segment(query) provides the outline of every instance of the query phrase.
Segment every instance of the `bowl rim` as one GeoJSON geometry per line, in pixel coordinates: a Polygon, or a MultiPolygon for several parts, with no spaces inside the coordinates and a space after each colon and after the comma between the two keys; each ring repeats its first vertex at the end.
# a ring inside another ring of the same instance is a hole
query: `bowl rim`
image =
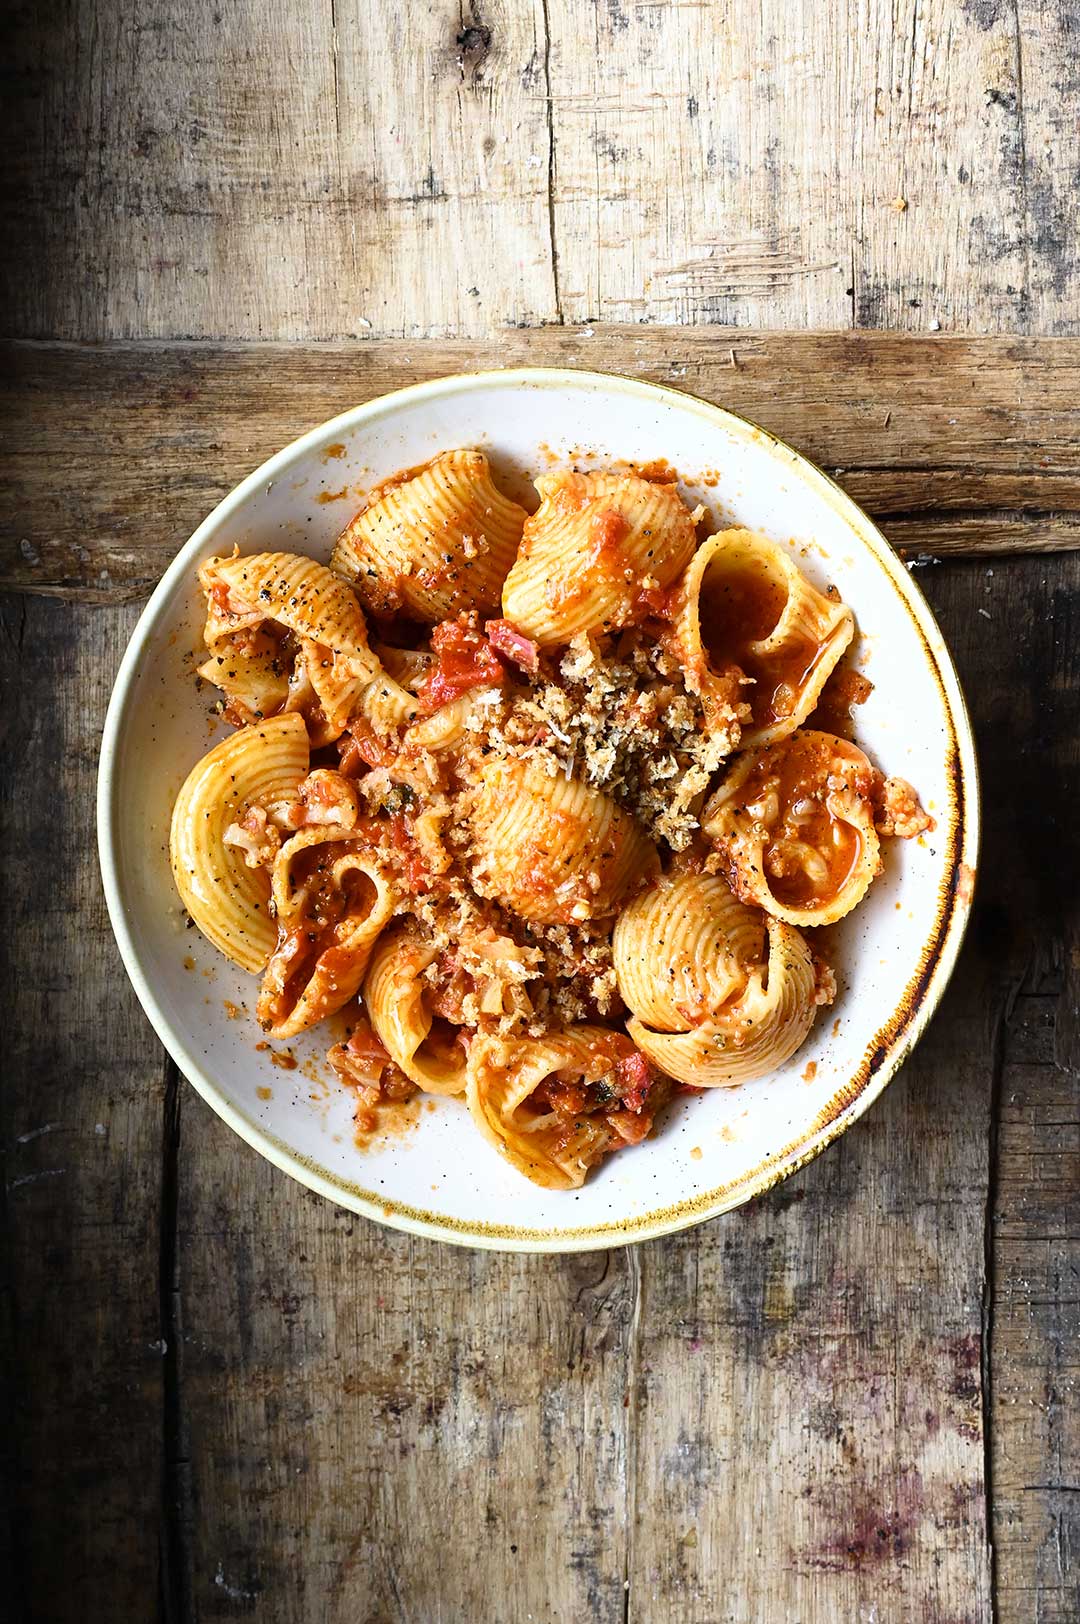
{"type": "Polygon", "coordinates": [[[973,733],[963,692],[945,641],[922,591],[873,521],[828,474],[804,455],[755,421],[675,387],[625,375],[566,367],[523,367],[453,374],[405,386],[334,415],[285,445],[229,491],[181,546],[138,617],[116,675],[102,733],[97,789],[99,861],[109,916],[124,967],[156,1035],[181,1072],[230,1128],[274,1165],[320,1195],[393,1229],[458,1245],[517,1252],[570,1253],[646,1241],[696,1225],[760,1195],[813,1160],[873,1105],[918,1041],[939,1004],[956,963],[970,911],[979,851],[980,793],[973,733]],[[330,441],[409,405],[494,385],[625,393],[705,418],[735,438],[757,443],[821,496],[883,571],[906,607],[921,640],[951,725],[950,762],[953,796],[948,819],[952,858],[932,933],[895,1014],[874,1037],[854,1078],[835,1092],[827,1110],[796,1139],[729,1184],[632,1219],[575,1228],[536,1229],[453,1219],[417,1210],[344,1181],[297,1152],[229,1101],[169,1020],[143,970],[121,899],[116,843],[118,746],[131,693],[142,659],[155,640],[169,599],[215,531],[259,490],[288,472],[293,464],[330,441]]]}

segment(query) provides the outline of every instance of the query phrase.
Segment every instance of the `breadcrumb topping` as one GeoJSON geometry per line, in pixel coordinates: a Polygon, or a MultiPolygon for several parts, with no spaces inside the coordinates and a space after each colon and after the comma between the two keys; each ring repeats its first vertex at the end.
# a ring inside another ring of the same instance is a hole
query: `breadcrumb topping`
{"type": "Polygon", "coordinates": [[[524,757],[543,766],[551,776],[574,775],[607,794],[634,816],[647,834],[676,852],[687,848],[699,830],[698,816],[708,785],[730,751],[729,740],[703,731],[701,701],[687,690],[679,661],[657,640],[641,632],[629,632],[617,641],[579,634],[530,690],[487,693],[467,724],[481,755],[524,757]]]}

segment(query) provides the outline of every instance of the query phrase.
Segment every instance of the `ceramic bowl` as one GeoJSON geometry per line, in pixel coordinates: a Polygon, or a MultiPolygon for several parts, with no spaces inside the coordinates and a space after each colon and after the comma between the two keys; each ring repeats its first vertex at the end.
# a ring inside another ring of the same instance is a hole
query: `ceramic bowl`
{"type": "Polygon", "coordinates": [[[583,1250],[652,1237],[697,1223],[742,1203],[805,1163],[861,1115],[880,1094],[925,1027],[952,971],[970,905],[978,838],[978,793],[971,731],[953,665],[937,626],[914,581],[867,516],[819,470],[758,426],[673,390],[623,378],[575,371],[519,370],[452,377],[412,387],[339,415],[280,451],[225,498],[182,548],[141,615],[118,674],[104,730],[99,785],[100,852],[108,905],[123,960],[151,1023],[184,1074],[233,1129],[277,1166],[334,1201],[393,1227],[462,1244],[537,1251],[583,1250]],[[887,842],[885,870],[859,908],[830,933],[829,954],[839,978],[839,995],[790,1064],[755,1084],[677,1099],[653,1139],[606,1161],[577,1193],[548,1192],[524,1181],[474,1129],[463,1102],[439,1099],[365,1149],[353,1142],[352,1099],[322,1061],[327,1039],[321,1029],[290,1044],[299,1066],[283,1070],[253,1022],[255,982],[230,966],[187,923],[172,883],[167,854],[170,807],[189,768],[217,737],[207,694],[192,679],[203,614],[195,574],[201,559],[230,550],[300,550],[324,560],[367,489],[391,473],[462,444],[482,446],[511,495],[553,464],[665,458],[679,471],[690,504],[702,501],[719,524],[753,526],[790,548],[812,581],[836,585],[857,616],[856,663],[875,686],[857,718],[857,739],[883,769],[910,779],[936,820],[935,831],[914,842],[887,842]]]}

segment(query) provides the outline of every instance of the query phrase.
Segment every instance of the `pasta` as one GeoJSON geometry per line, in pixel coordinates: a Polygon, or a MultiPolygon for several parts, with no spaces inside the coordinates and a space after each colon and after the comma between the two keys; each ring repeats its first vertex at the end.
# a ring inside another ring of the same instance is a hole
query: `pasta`
{"type": "Polygon", "coordinates": [[[820,731],[802,730],[780,743],[741,755],[706,805],[701,827],[723,855],[732,889],[743,899],[796,926],[820,926],[840,920],[858,904],[881,867],[879,841],[874,822],[874,769],[855,744],[820,731]]]}
{"type": "MultiPolygon", "coordinates": [[[[609,1156],[646,1139],[674,1091],[746,1085],[788,1063],[837,989],[812,932],[856,908],[882,863],[883,837],[916,835],[931,824],[910,784],[881,775],[854,743],[807,723],[854,632],[851,609],[809,583],[784,549],[753,531],[729,530],[703,538],[673,476],[624,469],[551,473],[536,480],[541,505],[531,517],[498,489],[483,452],[456,449],[382,484],[337,541],[330,568],[296,553],[209,558],[198,574],[206,600],[204,679],[220,690],[219,716],[234,729],[192,768],[174,805],[170,849],[177,890],[192,922],[241,969],[262,977],[255,1012],[266,1035],[279,1043],[336,1020],[327,1059],[354,1097],[358,1133],[417,1091],[455,1100],[509,1166],[547,1191],[573,1191],[609,1156]],[[379,620],[372,643],[365,610],[379,620]]],[[[871,684],[849,675],[861,700],[871,684]]]]}
{"type": "Polygon", "coordinates": [[[624,1131],[619,1119],[630,1115],[621,1106],[620,1072],[641,1071],[641,1058],[627,1037],[602,1027],[582,1025],[539,1039],[507,1040],[478,1038],[470,1049],[467,1077],[467,1104],[478,1129],[531,1181],[551,1190],[580,1188],[589,1170],[624,1131]]]}
{"type": "Polygon", "coordinates": [[[517,759],[504,759],[483,766],[469,813],[477,859],[476,878],[481,888],[523,918],[551,924],[613,915],[629,890],[659,869],[658,856],[633,822],[608,796],[560,773],[551,777],[541,766],[517,759]]]}
{"type": "Polygon", "coordinates": [[[740,903],[723,880],[702,873],[661,879],[622,911],[613,932],[613,954],[620,994],[632,1013],[657,1029],[676,1032],[717,1009],[744,987],[750,968],[762,962],[765,933],[764,915],[740,903]]]}
{"type": "Polygon", "coordinates": [[[365,1001],[373,1029],[392,1061],[418,1086],[435,1095],[459,1095],[465,1091],[466,1053],[450,1023],[434,1014],[426,995],[430,991],[422,976],[437,958],[438,950],[406,928],[381,943],[376,951],[365,988],[365,1001]]]}
{"type": "Polygon", "coordinates": [[[354,584],[364,604],[380,616],[405,611],[422,621],[437,622],[464,610],[494,611],[520,542],[526,511],[503,495],[493,483],[487,457],[477,449],[445,452],[422,468],[378,488],[361,514],[344,530],[335,548],[333,567],[354,584]]]}
{"type": "Polygon", "coordinates": [[[608,632],[626,625],[642,612],[643,596],[668,588],[689,562],[696,544],[695,519],[672,484],[652,482],[631,473],[553,473],[535,482],[542,499],[540,508],[525,524],[520,552],[507,577],[502,598],[504,615],[512,624],[543,647],[567,643],[580,632],[608,632]]]}
{"type": "Polygon", "coordinates": [[[271,886],[266,874],[248,863],[244,846],[226,838],[241,815],[260,816],[265,827],[269,811],[295,796],[309,766],[308,734],[300,716],[288,715],[244,729],[223,739],[192,769],[175,802],[171,823],[170,852],[173,876],[185,908],[200,930],[226,957],[252,974],[264,968],[277,941],[277,932],[270,910],[271,886]]]}
{"type": "Polygon", "coordinates": [[[652,891],[628,906],[617,923],[613,945],[620,992],[632,1014],[626,1029],[641,1053],[676,1081],[701,1087],[734,1086],[778,1069],[804,1041],[820,1003],[830,1000],[831,988],[803,937],[790,926],[738,903],[722,880],[690,874],[652,891]]]}
{"type": "Polygon", "coordinates": [[[245,724],[289,710],[300,712],[308,723],[313,747],[319,748],[339,737],[361,694],[382,668],[369,647],[365,620],[354,595],[329,569],[304,556],[269,552],[248,557],[211,558],[200,569],[200,582],[208,600],[204,639],[210,655],[199,669],[200,678],[219,687],[225,695],[225,715],[233,723],[245,724]]]}
{"type": "Polygon", "coordinates": [[[754,532],[734,528],[713,536],[700,547],[680,584],[673,615],[673,643],[685,665],[687,685],[702,698],[708,728],[726,732],[733,743],[748,747],[774,742],[791,734],[810,715],[827,678],[852,639],[854,623],[850,609],[815,590],[781,548],[754,532]]]}
{"type": "Polygon", "coordinates": [[[377,937],[393,915],[396,899],[394,888],[382,865],[371,857],[349,828],[335,828],[320,820],[296,833],[282,846],[275,859],[272,874],[272,895],[280,939],[268,963],[257,1007],[258,1018],[269,1035],[278,1039],[291,1037],[335,1013],[359,991],[377,937]]]}

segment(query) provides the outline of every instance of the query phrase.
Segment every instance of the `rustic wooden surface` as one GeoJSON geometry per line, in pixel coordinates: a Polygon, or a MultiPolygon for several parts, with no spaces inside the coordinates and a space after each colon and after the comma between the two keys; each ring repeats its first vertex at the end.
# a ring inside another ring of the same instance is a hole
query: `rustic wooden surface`
{"type": "Polygon", "coordinates": [[[8,52],[5,211],[0,507],[3,942],[0,993],[9,1028],[0,1111],[1,1568],[7,1609],[26,1621],[262,1619],[274,1624],[454,1624],[583,1619],[607,1624],[1071,1624],[1080,1614],[1080,1107],[1080,878],[1075,809],[1080,788],[1080,262],[1074,252],[1080,204],[1080,4],[1075,0],[696,0],[301,6],[21,0],[8,52]],[[758,1203],[680,1237],[574,1260],[464,1253],[383,1231],[304,1192],[232,1137],[164,1059],[125,979],[108,928],[94,856],[94,774],[107,693],[140,604],[186,534],[240,474],[329,412],[423,376],[520,362],[614,368],[686,388],[753,416],[838,473],[916,569],[957,659],[978,734],[986,802],[983,871],[963,960],[928,1037],[874,1110],[817,1162],[758,1203]]]}
{"type": "Polygon", "coordinates": [[[498,364],[572,366],[625,372],[704,395],[754,419],[821,462],[883,525],[904,556],[983,556],[1080,548],[1080,342],[874,334],[740,334],[733,330],[672,331],[632,327],[594,330],[590,338],[563,328],[506,335],[496,352],[476,342],[430,341],[406,348],[386,339],[351,345],[123,345],[15,344],[5,350],[0,408],[8,423],[3,488],[10,527],[0,537],[0,585],[105,604],[144,598],[184,538],[237,480],[307,426],[361,401],[424,378],[498,364]],[[154,479],[131,453],[133,433],[152,448],[154,479]]]}
{"type": "MultiPolygon", "coordinates": [[[[302,1191],[231,1136],[163,1060],[119,969],[94,874],[92,812],[96,746],[109,684],[141,598],[198,515],[267,449],[347,401],[452,364],[445,344],[405,363],[389,345],[275,352],[273,404],[260,389],[263,348],[21,346],[2,415],[9,455],[2,528],[11,696],[4,708],[13,834],[5,883],[22,945],[8,995],[16,1044],[5,1109],[15,1546],[29,1618],[67,1619],[123,1602],[135,1618],[158,1601],[165,1620],[251,1615],[283,1620],[546,1618],[889,1620],[1071,1619],[1077,1600],[1077,1039],[1078,929],[1075,831],[1079,559],[1040,482],[1067,479],[1080,451],[1068,345],[761,337],[754,364],[731,373],[725,339],[709,348],[679,334],[695,386],[817,450],[839,444],[866,497],[882,489],[887,531],[952,511],[954,480],[965,482],[966,556],[928,554],[932,533],[919,534],[917,568],[958,660],[979,735],[988,809],[983,878],[960,970],[927,1039],[880,1105],[812,1167],[754,1206],[674,1239],[574,1261],[467,1254],[383,1232],[302,1191]],[[895,400],[905,439],[883,454],[881,422],[895,400]],[[40,856],[42,806],[50,807],[50,861],[40,856]],[[957,419],[944,456],[932,425],[957,419]],[[461,1543],[433,1560],[449,1525],[461,1543]],[[1065,425],[1047,448],[1044,413],[1065,425]]],[[[656,338],[610,334],[600,358],[656,376],[656,338]]],[[[520,338],[513,358],[565,359],[565,334],[520,338]]],[[[456,346],[453,365],[480,364],[483,348],[456,346]]]]}
{"type": "Polygon", "coordinates": [[[5,167],[25,274],[0,310],[4,331],[20,336],[330,338],[377,335],[481,337],[517,324],[649,321],[822,328],[858,327],[1078,334],[1080,327],[1077,0],[493,0],[439,0],[395,7],[358,0],[256,7],[253,0],[104,0],[95,6],[24,7],[5,78],[19,139],[5,167]]]}

